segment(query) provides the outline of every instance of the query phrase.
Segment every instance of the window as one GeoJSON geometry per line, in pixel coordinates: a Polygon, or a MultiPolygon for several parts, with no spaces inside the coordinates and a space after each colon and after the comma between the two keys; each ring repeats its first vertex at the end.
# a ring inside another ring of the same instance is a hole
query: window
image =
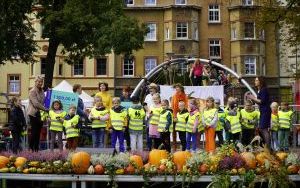
{"type": "Polygon", "coordinates": [[[45,74],[46,68],[46,58],[40,58],[41,66],[41,74],[45,74]]]}
{"type": "Polygon", "coordinates": [[[256,57],[252,56],[247,56],[244,58],[245,70],[245,74],[248,75],[256,75],[256,57]]]}
{"type": "Polygon", "coordinates": [[[84,74],[84,61],[82,58],[81,60],[74,62],[73,67],[73,75],[78,76],[83,76],[84,74]]]}
{"type": "Polygon", "coordinates": [[[34,63],[31,63],[30,66],[31,72],[31,76],[34,76],[34,63]]]}
{"type": "Polygon", "coordinates": [[[231,39],[233,40],[237,39],[237,32],[236,28],[232,28],[231,35],[231,39]]]}
{"type": "Polygon", "coordinates": [[[156,5],[156,0],[145,0],[145,5],[156,5]]]}
{"type": "Polygon", "coordinates": [[[134,0],[125,0],[125,5],[134,5],[134,0]]]}
{"type": "Polygon", "coordinates": [[[177,39],[187,39],[188,37],[188,24],[185,22],[178,22],[176,25],[176,35],[177,39]]]}
{"type": "Polygon", "coordinates": [[[254,29],[255,31],[254,23],[252,22],[246,22],[244,25],[244,34],[246,39],[254,39],[255,37],[255,33],[254,29]]]}
{"type": "Polygon", "coordinates": [[[168,28],[166,28],[166,40],[169,40],[170,38],[170,29],[168,28]]]}
{"type": "Polygon", "coordinates": [[[101,58],[97,58],[96,61],[96,75],[106,75],[107,73],[106,68],[107,70],[107,58],[103,57],[101,58]]]}
{"type": "Polygon", "coordinates": [[[208,15],[209,19],[209,23],[219,23],[220,21],[220,10],[219,5],[209,5],[209,17],[208,15]]]}
{"type": "Polygon", "coordinates": [[[175,0],[175,4],[178,5],[186,5],[186,0],[175,0]]]}
{"type": "Polygon", "coordinates": [[[209,43],[209,57],[212,58],[220,58],[221,56],[221,41],[219,40],[210,40],[209,43]]]}
{"type": "Polygon", "coordinates": [[[148,31],[145,41],[156,41],[156,24],[154,23],[148,23],[147,25],[149,29],[149,33],[148,31]]]}
{"type": "Polygon", "coordinates": [[[181,62],[180,64],[179,62],[177,69],[178,67],[177,72],[179,75],[183,75],[188,72],[188,66],[185,62],[181,62]]]}
{"type": "Polygon", "coordinates": [[[123,76],[134,76],[134,60],[131,58],[125,58],[123,64],[123,76]]]}
{"type": "Polygon", "coordinates": [[[40,24],[40,38],[46,38],[44,37],[45,33],[45,26],[41,21],[40,24]]]}
{"type": "Polygon", "coordinates": [[[146,58],[145,61],[145,75],[149,73],[153,68],[155,68],[157,64],[157,60],[154,58],[146,58]]]}
{"type": "Polygon", "coordinates": [[[198,34],[199,30],[198,32],[198,24],[197,23],[193,23],[193,27],[192,32],[193,36],[192,34],[194,40],[198,40],[199,39],[198,34]]]}
{"type": "Polygon", "coordinates": [[[253,0],[243,0],[243,5],[248,6],[254,5],[253,4],[253,0]]]}
{"type": "Polygon", "coordinates": [[[58,75],[61,76],[63,75],[63,64],[59,64],[59,68],[58,75]]]}
{"type": "Polygon", "coordinates": [[[20,86],[21,84],[20,79],[20,75],[8,75],[8,93],[11,94],[20,94],[20,88],[21,90],[20,86]]]}

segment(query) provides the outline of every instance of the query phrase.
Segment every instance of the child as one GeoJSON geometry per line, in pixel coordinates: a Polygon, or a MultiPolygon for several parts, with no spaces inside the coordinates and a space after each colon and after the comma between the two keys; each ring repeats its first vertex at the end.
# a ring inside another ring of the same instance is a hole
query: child
{"type": "Polygon", "coordinates": [[[185,103],[182,101],[181,100],[178,104],[179,109],[179,113],[178,111],[177,114],[176,118],[174,118],[175,123],[176,121],[176,125],[175,129],[177,133],[178,132],[182,147],[182,151],[185,151],[186,149],[186,126],[188,119],[189,113],[187,109],[185,107],[185,103]]]}
{"type": "Polygon", "coordinates": [[[206,151],[211,153],[214,152],[215,148],[215,129],[217,125],[218,119],[218,111],[215,107],[214,109],[214,101],[213,97],[208,97],[206,100],[206,107],[203,112],[202,119],[202,124],[204,125],[205,131],[205,138],[206,140],[205,145],[205,149],[206,151]]]}
{"type": "Polygon", "coordinates": [[[158,93],[154,93],[152,98],[154,103],[155,104],[151,107],[149,113],[148,111],[149,123],[149,137],[153,139],[154,144],[154,148],[156,149],[159,147],[160,143],[160,135],[157,129],[158,129],[159,120],[160,116],[160,112],[162,111],[161,105],[161,101],[160,96],[158,93]]]}
{"type": "Polygon", "coordinates": [[[161,139],[161,143],[163,144],[165,149],[169,152],[171,152],[170,137],[170,129],[174,130],[173,129],[172,125],[173,123],[173,119],[171,110],[169,108],[169,101],[165,99],[166,100],[162,100],[161,104],[162,110],[160,113],[159,123],[158,125],[158,129],[157,129],[160,134],[161,139]]]}
{"type": "Polygon", "coordinates": [[[278,104],[277,102],[273,102],[270,107],[271,107],[272,112],[271,117],[271,149],[276,152],[277,151],[279,150],[278,135],[279,124],[278,109],[278,104]]]}
{"type": "Polygon", "coordinates": [[[133,104],[128,110],[128,114],[129,120],[128,119],[129,125],[129,129],[131,148],[132,151],[138,151],[142,152],[143,150],[143,129],[145,116],[145,112],[142,105],[139,104],[139,98],[135,96],[134,95],[131,99],[131,100],[133,104]]]}
{"type": "Polygon", "coordinates": [[[281,105],[281,109],[278,113],[279,121],[279,129],[278,133],[280,150],[283,151],[288,151],[289,149],[289,138],[290,130],[292,127],[292,121],[293,111],[289,110],[289,106],[287,102],[282,102],[281,105]]]}
{"type": "Polygon", "coordinates": [[[226,116],[226,128],[229,132],[229,139],[230,141],[235,143],[240,141],[241,131],[242,131],[240,121],[240,113],[237,104],[237,103],[235,100],[230,103],[229,104],[228,113],[226,116]]]}
{"type": "Polygon", "coordinates": [[[253,104],[251,100],[246,100],[244,109],[241,110],[241,116],[242,134],[242,144],[245,145],[249,145],[250,143],[253,139],[255,135],[255,130],[259,120],[260,113],[254,109],[253,104]]]}
{"type": "Polygon", "coordinates": [[[192,140],[192,151],[195,152],[196,152],[197,141],[196,136],[197,138],[197,129],[200,122],[200,114],[198,109],[198,105],[196,99],[190,99],[189,102],[189,109],[190,111],[186,128],[187,136],[187,142],[186,149],[189,150],[190,150],[191,142],[192,140]]]}
{"type": "Polygon", "coordinates": [[[215,101],[215,108],[217,109],[218,113],[218,120],[216,129],[215,133],[216,131],[216,135],[215,138],[217,135],[218,139],[218,146],[222,146],[220,145],[224,144],[223,129],[224,131],[225,117],[226,117],[225,114],[224,110],[221,108],[220,107],[220,101],[221,100],[217,99],[215,101]]]}
{"type": "Polygon", "coordinates": [[[57,134],[58,140],[58,146],[60,150],[63,150],[63,143],[62,139],[63,129],[63,124],[66,113],[67,112],[63,111],[63,107],[61,102],[60,100],[56,100],[52,102],[51,109],[49,112],[50,130],[50,135],[51,139],[50,148],[52,152],[54,150],[54,146],[56,137],[57,134]]]}
{"type": "Polygon", "coordinates": [[[92,131],[93,133],[92,132],[93,147],[96,148],[104,148],[104,141],[105,131],[109,117],[109,113],[108,111],[103,104],[102,99],[101,97],[95,97],[94,100],[95,105],[91,110],[90,114],[89,115],[89,119],[92,123],[91,122],[92,131]]]}
{"type": "Polygon", "coordinates": [[[76,115],[76,106],[72,105],[71,104],[69,108],[69,112],[66,116],[63,124],[66,132],[67,144],[67,148],[70,150],[75,151],[77,147],[78,143],[79,135],[79,129],[78,124],[80,119],[80,115],[76,115]]]}
{"type": "Polygon", "coordinates": [[[120,98],[116,97],[114,97],[112,101],[113,102],[113,106],[110,110],[110,115],[111,125],[110,129],[112,130],[112,134],[111,138],[112,146],[115,150],[116,152],[116,148],[117,138],[119,142],[119,152],[123,152],[125,151],[124,144],[124,134],[125,128],[127,125],[127,113],[126,109],[122,106],[119,104],[121,103],[120,98]]]}
{"type": "Polygon", "coordinates": [[[12,105],[12,107],[10,115],[10,120],[12,124],[11,130],[12,136],[12,147],[13,153],[16,153],[22,150],[21,144],[22,138],[22,133],[25,128],[26,130],[26,123],[23,111],[21,105],[21,101],[18,97],[14,97],[11,99],[12,105]]]}
{"type": "MultiPolygon", "coordinates": [[[[232,103],[236,100],[232,97],[228,97],[227,102],[227,104],[224,110],[225,114],[225,123],[224,125],[226,125],[226,118],[228,114],[230,107],[229,107],[231,103],[232,103]]],[[[223,127],[225,128],[225,139],[226,141],[230,141],[230,133],[228,129],[225,127],[227,126],[223,127]]]]}

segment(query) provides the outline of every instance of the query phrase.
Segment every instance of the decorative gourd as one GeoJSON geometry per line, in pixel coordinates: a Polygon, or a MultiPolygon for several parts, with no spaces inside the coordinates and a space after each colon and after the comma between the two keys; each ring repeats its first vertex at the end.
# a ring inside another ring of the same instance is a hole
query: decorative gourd
{"type": "Polygon", "coordinates": [[[173,156],[173,161],[176,166],[178,171],[181,172],[183,168],[183,167],[186,163],[187,160],[191,157],[191,153],[187,151],[178,151],[174,153],[173,156]]]}
{"type": "Polygon", "coordinates": [[[289,165],[291,166],[288,166],[287,170],[289,174],[297,174],[299,169],[298,166],[294,165],[289,165]]]}
{"type": "Polygon", "coordinates": [[[276,155],[280,160],[281,161],[283,162],[287,157],[288,155],[288,153],[284,152],[280,151],[282,152],[277,152],[276,155]]]}
{"type": "Polygon", "coordinates": [[[244,152],[240,154],[242,155],[241,156],[244,160],[246,164],[249,169],[255,169],[256,167],[256,160],[255,155],[251,152],[244,152]]]}
{"type": "Polygon", "coordinates": [[[73,170],[76,174],[82,174],[86,173],[90,165],[90,155],[88,153],[84,152],[78,152],[72,155],[71,162],[73,170]]]}
{"type": "Polygon", "coordinates": [[[94,168],[95,172],[95,174],[100,175],[104,174],[105,171],[103,166],[98,164],[98,166],[97,164],[94,168]]]}
{"type": "Polygon", "coordinates": [[[27,161],[27,159],[23,157],[17,157],[14,163],[14,164],[16,168],[21,167],[23,167],[27,161]]]}
{"type": "Polygon", "coordinates": [[[8,158],[4,156],[0,156],[0,169],[6,167],[6,166],[9,162],[10,161],[9,158],[8,158]]]}
{"type": "Polygon", "coordinates": [[[88,169],[88,174],[93,175],[95,171],[94,172],[94,168],[91,164],[90,167],[88,169]]]}
{"type": "Polygon", "coordinates": [[[206,164],[201,164],[200,166],[199,164],[198,171],[201,172],[199,173],[203,175],[204,174],[208,171],[208,165],[206,164]]]}
{"type": "Polygon", "coordinates": [[[149,154],[149,162],[151,165],[155,165],[157,168],[160,164],[160,162],[162,159],[166,159],[168,158],[168,154],[166,150],[161,150],[156,149],[152,150],[149,154]]]}
{"type": "Polygon", "coordinates": [[[135,172],[135,168],[130,164],[126,167],[125,172],[127,174],[134,174],[135,172]]]}
{"type": "Polygon", "coordinates": [[[138,169],[139,167],[139,169],[143,167],[143,161],[141,156],[137,155],[134,155],[130,156],[130,161],[134,162],[137,166],[138,169]]]}

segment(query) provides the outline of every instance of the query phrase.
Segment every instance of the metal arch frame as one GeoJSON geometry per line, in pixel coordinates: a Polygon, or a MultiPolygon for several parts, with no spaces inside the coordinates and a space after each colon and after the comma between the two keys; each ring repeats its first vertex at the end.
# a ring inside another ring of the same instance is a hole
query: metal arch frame
{"type": "MultiPolygon", "coordinates": [[[[175,58],[177,59],[172,59],[168,61],[162,63],[157,66],[153,69],[147,74],[146,73],[145,78],[142,79],[135,88],[131,95],[131,97],[133,96],[137,96],[138,93],[145,82],[146,81],[150,79],[157,73],[162,70],[162,69],[164,66],[175,65],[183,62],[184,60],[185,62],[194,61],[198,59],[198,58],[175,58]]],[[[234,71],[228,67],[219,63],[215,62],[217,61],[212,61],[207,59],[203,59],[199,58],[200,61],[201,62],[209,63],[229,72],[230,73],[235,77],[240,80],[242,84],[244,84],[251,93],[256,97],[257,97],[257,94],[256,93],[248,83],[248,82],[239,75],[234,71]]]]}

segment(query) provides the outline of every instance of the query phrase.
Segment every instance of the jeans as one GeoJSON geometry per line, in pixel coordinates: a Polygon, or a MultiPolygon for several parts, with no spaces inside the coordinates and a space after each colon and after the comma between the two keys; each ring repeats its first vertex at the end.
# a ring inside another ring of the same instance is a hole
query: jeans
{"type": "Polygon", "coordinates": [[[241,132],[236,133],[232,134],[234,133],[230,133],[230,142],[236,143],[240,142],[241,132]]]}
{"type": "Polygon", "coordinates": [[[104,148],[104,140],[105,132],[105,128],[95,128],[97,129],[93,129],[92,137],[93,143],[93,148],[104,148]]]}
{"type": "Polygon", "coordinates": [[[196,151],[197,141],[196,137],[197,133],[193,133],[187,132],[187,137],[186,141],[187,141],[186,149],[189,150],[190,150],[191,144],[191,140],[192,142],[192,150],[195,151],[196,151]]]}
{"type": "Polygon", "coordinates": [[[138,131],[131,131],[130,134],[130,138],[131,150],[134,151],[143,151],[143,134],[138,131]]]}
{"type": "Polygon", "coordinates": [[[37,112],[36,115],[36,117],[32,116],[29,115],[31,127],[31,136],[29,142],[29,146],[32,151],[38,151],[39,149],[40,136],[42,125],[43,127],[43,122],[41,120],[40,112],[37,112]]]}
{"type": "Polygon", "coordinates": [[[242,137],[241,141],[242,139],[242,144],[246,146],[250,144],[250,143],[253,139],[255,135],[255,129],[246,129],[246,128],[242,130],[242,137]]]}
{"type": "Polygon", "coordinates": [[[180,142],[181,140],[182,150],[183,151],[187,150],[186,149],[186,132],[184,131],[178,131],[180,142]]]}
{"type": "Polygon", "coordinates": [[[271,149],[274,151],[278,151],[279,150],[278,135],[278,131],[271,131],[271,149]]]}
{"type": "Polygon", "coordinates": [[[54,147],[56,139],[56,134],[58,138],[58,147],[62,152],[63,148],[63,144],[62,137],[63,132],[62,131],[58,131],[50,130],[50,135],[51,139],[50,148],[52,152],[54,149],[54,147]]]}
{"type": "Polygon", "coordinates": [[[290,129],[279,129],[278,134],[279,144],[280,150],[287,151],[289,148],[289,139],[290,129]]]}
{"type": "Polygon", "coordinates": [[[113,130],[111,138],[112,146],[112,148],[116,149],[116,143],[118,138],[119,144],[119,152],[123,152],[125,151],[124,144],[124,132],[122,130],[118,131],[119,130],[113,130]]]}

